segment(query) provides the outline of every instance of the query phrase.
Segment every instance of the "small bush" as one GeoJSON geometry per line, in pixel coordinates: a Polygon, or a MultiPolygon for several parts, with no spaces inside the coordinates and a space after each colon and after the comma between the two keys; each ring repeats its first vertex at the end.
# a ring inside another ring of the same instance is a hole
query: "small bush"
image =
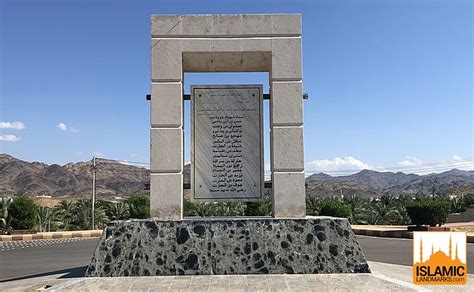
{"type": "Polygon", "coordinates": [[[425,225],[433,226],[445,224],[447,220],[451,209],[450,202],[445,200],[423,199],[418,199],[407,204],[406,207],[407,212],[413,224],[418,226],[425,225]]]}
{"type": "Polygon", "coordinates": [[[336,200],[325,200],[322,205],[320,210],[319,215],[324,216],[329,216],[347,218],[351,218],[352,214],[351,208],[349,205],[342,201],[336,200]]]}
{"type": "Polygon", "coordinates": [[[35,226],[37,217],[37,207],[32,199],[24,196],[19,196],[21,197],[15,198],[9,207],[8,212],[11,217],[11,225],[13,229],[31,229],[35,226]]]}
{"type": "Polygon", "coordinates": [[[136,196],[132,196],[126,199],[124,203],[127,203],[129,207],[129,217],[135,219],[145,219],[150,217],[150,201],[148,197],[143,195],[138,195],[136,196]]]}
{"type": "Polygon", "coordinates": [[[245,216],[271,216],[272,214],[272,210],[271,201],[267,199],[266,200],[258,202],[248,202],[246,203],[245,216]]]}

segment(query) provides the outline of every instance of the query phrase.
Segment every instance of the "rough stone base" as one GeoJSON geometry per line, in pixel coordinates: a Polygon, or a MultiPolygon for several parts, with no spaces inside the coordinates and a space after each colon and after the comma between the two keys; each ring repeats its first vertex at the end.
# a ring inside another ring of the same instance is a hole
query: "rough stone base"
{"type": "Polygon", "coordinates": [[[122,221],[106,228],[96,249],[85,276],[138,276],[161,275],[213,275],[236,274],[273,274],[296,273],[300,274],[319,273],[366,273],[370,272],[367,262],[347,219],[327,217],[308,217],[304,219],[249,218],[243,219],[228,218],[210,219],[189,219],[178,221],[144,220],[122,221]]]}

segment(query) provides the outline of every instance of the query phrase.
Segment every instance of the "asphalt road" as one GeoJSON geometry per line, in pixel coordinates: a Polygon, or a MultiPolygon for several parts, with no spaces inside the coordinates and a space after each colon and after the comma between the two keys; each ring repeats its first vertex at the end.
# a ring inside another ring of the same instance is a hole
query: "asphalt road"
{"type": "MultiPolygon", "coordinates": [[[[413,245],[411,239],[401,239],[377,237],[361,236],[356,236],[360,245],[361,245],[367,260],[379,262],[411,266],[413,259],[413,245]]],[[[467,243],[467,261],[468,273],[474,273],[474,244],[467,243]]]]}
{"type": "MultiPolygon", "coordinates": [[[[57,240],[53,241],[49,240],[19,242],[6,244],[7,243],[0,243],[0,282],[48,275],[53,274],[65,273],[65,277],[77,277],[83,275],[99,239],[70,239],[68,240],[57,240]]],[[[412,263],[412,241],[404,239],[378,238],[377,237],[357,236],[359,242],[366,256],[367,260],[380,262],[397,264],[410,266],[412,263]]],[[[468,244],[467,249],[469,273],[474,273],[474,244],[468,244]]]]}
{"type": "Polygon", "coordinates": [[[6,242],[0,242],[1,246],[0,255],[0,282],[9,279],[15,279],[17,280],[37,276],[44,276],[51,274],[67,273],[71,277],[84,275],[85,268],[89,263],[98,241],[98,237],[92,239],[48,240],[38,240],[10,243],[6,246],[6,242]]]}

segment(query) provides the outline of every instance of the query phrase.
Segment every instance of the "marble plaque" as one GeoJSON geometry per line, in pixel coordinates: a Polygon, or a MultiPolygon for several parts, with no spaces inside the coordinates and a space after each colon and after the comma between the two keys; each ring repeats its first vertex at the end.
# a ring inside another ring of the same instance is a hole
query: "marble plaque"
{"type": "Polygon", "coordinates": [[[191,136],[192,146],[192,196],[195,201],[256,201],[262,198],[264,184],[262,122],[263,115],[262,110],[262,85],[221,85],[191,86],[192,98],[192,132],[191,136]]]}

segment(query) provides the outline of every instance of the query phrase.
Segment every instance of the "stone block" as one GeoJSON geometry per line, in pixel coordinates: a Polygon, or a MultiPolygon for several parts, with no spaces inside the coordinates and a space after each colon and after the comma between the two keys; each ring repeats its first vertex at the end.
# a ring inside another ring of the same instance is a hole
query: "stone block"
{"type": "Polygon", "coordinates": [[[267,14],[244,14],[242,17],[242,34],[245,35],[255,36],[262,35],[270,36],[272,33],[272,24],[271,15],[267,14]]]}
{"type": "Polygon", "coordinates": [[[182,64],[181,41],[174,39],[152,39],[151,58],[152,63],[151,70],[151,76],[152,80],[161,81],[182,81],[182,64]]]}
{"type": "Polygon", "coordinates": [[[272,82],[271,87],[271,120],[272,125],[277,126],[294,125],[299,126],[303,125],[303,114],[302,81],[297,81],[295,82],[272,82]]]}
{"type": "Polygon", "coordinates": [[[272,148],[273,170],[275,172],[293,172],[304,171],[304,150],[303,131],[303,127],[298,127],[292,126],[290,127],[272,127],[271,133],[272,139],[272,148]]]}
{"type": "Polygon", "coordinates": [[[153,174],[155,172],[166,173],[175,173],[182,172],[183,168],[183,142],[182,144],[183,133],[182,128],[151,128],[151,161],[150,170],[153,174]]]}
{"type": "Polygon", "coordinates": [[[301,36],[301,14],[272,14],[271,16],[272,22],[271,20],[272,26],[272,35],[292,35],[301,36]]]}
{"type": "Polygon", "coordinates": [[[151,20],[151,32],[152,36],[161,36],[176,35],[180,35],[181,33],[182,20],[180,15],[152,15],[151,20]]]}
{"type": "Polygon", "coordinates": [[[212,34],[215,36],[237,36],[242,34],[242,15],[213,15],[213,30],[212,34]]]}
{"type": "Polygon", "coordinates": [[[212,30],[213,22],[213,15],[182,15],[182,36],[205,36],[212,35],[213,29],[212,30]]]}
{"type": "MultiPolygon", "coordinates": [[[[371,273],[368,264],[347,219],[328,217],[307,217],[300,219],[285,219],[263,218],[233,219],[227,218],[171,220],[130,220],[117,222],[113,225],[106,227],[98,244],[86,272],[86,277],[158,276],[185,275],[214,275],[263,274],[322,274],[345,273],[371,273]]],[[[204,288],[208,290],[209,283],[204,288]]]]}
{"type": "Polygon", "coordinates": [[[211,52],[211,61],[210,70],[216,72],[240,72],[242,68],[242,56],[241,52],[211,52]]]}
{"type": "Polygon", "coordinates": [[[272,38],[272,80],[302,80],[301,39],[302,38],[296,37],[292,38],[272,38]]]}
{"type": "Polygon", "coordinates": [[[271,68],[271,52],[242,52],[242,61],[241,63],[243,72],[270,72],[271,68]]]}
{"type": "Polygon", "coordinates": [[[182,38],[181,40],[180,38],[181,44],[181,48],[182,52],[210,52],[211,50],[211,39],[202,39],[186,38],[182,38]]]}
{"type": "Polygon", "coordinates": [[[306,214],[305,191],[305,176],[303,172],[274,172],[272,177],[273,195],[273,216],[276,218],[303,218],[306,214]]]}
{"type": "Polygon", "coordinates": [[[209,72],[211,67],[211,53],[209,52],[183,52],[183,72],[209,72]]]}
{"type": "Polygon", "coordinates": [[[151,123],[152,127],[182,127],[183,105],[183,99],[182,94],[183,90],[181,81],[176,83],[153,83],[151,93],[151,123]]]}
{"type": "Polygon", "coordinates": [[[271,52],[272,50],[272,39],[270,38],[246,38],[248,39],[243,38],[242,40],[241,38],[241,50],[244,52],[271,52]]]}
{"type": "Polygon", "coordinates": [[[174,219],[178,220],[182,218],[183,179],[183,175],[180,173],[165,174],[159,173],[161,174],[152,173],[150,176],[150,216],[155,218],[166,219],[174,219]]]}
{"type": "Polygon", "coordinates": [[[241,39],[212,39],[211,44],[211,52],[240,52],[241,50],[241,39]]]}

